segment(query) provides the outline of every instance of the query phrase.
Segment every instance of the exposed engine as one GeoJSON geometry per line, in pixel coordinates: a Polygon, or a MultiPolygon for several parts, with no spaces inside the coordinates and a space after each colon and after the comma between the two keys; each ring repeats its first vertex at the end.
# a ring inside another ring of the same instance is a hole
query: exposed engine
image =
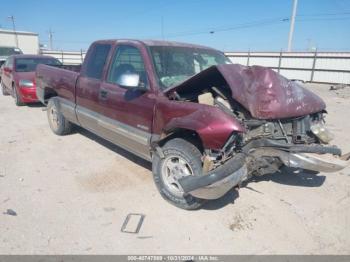
{"type": "MultiPolygon", "coordinates": [[[[217,107],[236,118],[246,128],[247,132],[243,135],[233,134],[228,140],[220,152],[213,151],[207,152],[207,158],[204,159],[204,165],[208,171],[222,164],[232,157],[251,141],[264,138],[269,139],[290,145],[295,144],[305,145],[314,144],[326,144],[333,138],[324,125],[324,111],[308,115],[293,118],[264,120],[253,118],[249,112],[235,100],[233,100],[227,87],[223,86],[221,88],[213,87],[209,89],[202,90],[201,94],[185,93],[179,94],[174,91],[173,99],[180,101],[194,102],[217,107]]],[[[262,175],[275,172],[279,169],[282,163],[278,158],[269,156],[263,156],[252,159],[247,165],[253,175],[262,175]]]]}

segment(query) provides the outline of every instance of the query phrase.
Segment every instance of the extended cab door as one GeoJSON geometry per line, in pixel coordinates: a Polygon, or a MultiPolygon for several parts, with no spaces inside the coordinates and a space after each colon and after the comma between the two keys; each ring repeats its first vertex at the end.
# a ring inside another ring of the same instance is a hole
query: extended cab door
{"type": "Polygon", "coordinates": [[[102,112],[99,106],[99,95],[100,87],[107,65],[108,58],[112,45],[109,43],[101,43],[97,42],[90,47],[84,64],[82,68],[80,77],[78,79],[76,87],[76,113],[80,125],[87,129],[96,133],[99,131],[98,124],[98,120],[99,116],[102,112]]]}
{"type": "Polygon", "coordinates": [[[101,84],[99,98],[100,105],[103,110],[103,117],[99,122],[104,137],[132,152],[146,159],[150,159],[150,142],[152,130],[153,113],[155,102],[155,96],[149,84],[147,72],[144,64],[144,60],[139,47],[130,44],[119,44],[116,48],[112,57],[105,81],[101,84]],[[121,86],[118,80],[125,74],[137,74],[139,77],[139,85],[143,90],[136,88],[129,88],[121,86]]]}

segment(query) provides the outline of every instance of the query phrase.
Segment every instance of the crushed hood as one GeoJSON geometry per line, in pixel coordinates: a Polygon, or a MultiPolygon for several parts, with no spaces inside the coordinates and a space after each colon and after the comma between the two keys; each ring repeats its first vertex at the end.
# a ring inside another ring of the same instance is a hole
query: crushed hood
{"type": "Polygon", "coordinates": [[[227,84],[231,90],[232,98],[241,104],[245,109],[249,111],[254,118],[263,119],[274,119],[296,117],[318,112],[325,109],[325,103],[320,97],[303,87],[295,81],[291,81],[271,69],[259,66],[254,66],[248,67],[236,64],[221,65],[213,66],[195,75],[176,86],[166,89],[165,93],[170,93],[176,90],[181,96],[181,93],[191,93],[200,92],[205,89],[214,86],[218,87],[227,84]]]}

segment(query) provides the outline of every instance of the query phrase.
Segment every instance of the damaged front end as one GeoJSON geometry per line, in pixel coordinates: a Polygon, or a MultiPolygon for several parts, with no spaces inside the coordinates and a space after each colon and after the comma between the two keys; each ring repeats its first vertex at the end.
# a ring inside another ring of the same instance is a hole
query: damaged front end
{"type": "Polygon", "coordinates": [[[218,65],[207,69],[189,79],[177,86],[166,91],[170,98],[182,101],[201,103],[217,107],[240,122],[246,132],[242,133],[233,132],[221,150],[214,150],[206,149],[203,164],[203,176],[187,176],[178,180],[184,192],[203,199],[218,199],[232,188],[253,175],[262,175],[277,172],[283,165],[293,168],[305,169],[320,172],[336,172],[346,167],[349,163],[349,154],[342,156],[341,151],[338,147],[328,145],[333,137],[325,125],[325,104],[322,99],[297,83],[286,79],[272,70],[261,67],[246,67],[239,65],[218,65]]]}

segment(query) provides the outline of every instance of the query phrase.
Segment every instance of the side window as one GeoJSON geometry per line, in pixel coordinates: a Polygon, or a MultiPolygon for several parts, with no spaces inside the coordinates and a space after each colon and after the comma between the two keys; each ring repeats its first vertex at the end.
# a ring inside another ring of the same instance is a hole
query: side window
{"type": "Polygon", "coordinates": [[[101,79],[102,77],[103,69],[110,50],[111,49],[111,45],[107,44],[96,44],[89,58],[88,57],[88,62],[85,75],[92,78],[101,79]]]}
{"type": "Polygon", "coordinates": [[[116,84],[118,83],[118,81],[123,74],[132,73],[137,73],[140,77],[140,86],[148,86],[147,75],[142,57],[140,52],[138,48],[131,46],[123,45],[118,47],[114,56],[112,60],[111,66],[108,74],[107,81],[108,82],[116,84]]]}

